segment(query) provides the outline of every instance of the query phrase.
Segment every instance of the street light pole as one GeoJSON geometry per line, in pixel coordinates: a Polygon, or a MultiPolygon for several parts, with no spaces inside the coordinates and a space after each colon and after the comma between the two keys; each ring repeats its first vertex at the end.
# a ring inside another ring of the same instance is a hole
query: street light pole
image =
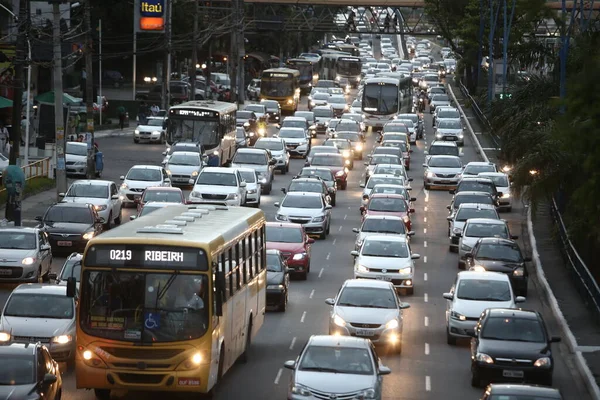
{"type": "Polygon", "coordinates": [[[87,162],[88,167],[87,170],[88,179],[93,179],[95,175],[94,139],[94,85],[93,62],[93,45],[91,17],[91,7],[90,0],[86,0],[84,7],[86,30],[85,61],[86,69],[86,108],[87,130],[89,136],[86,135],[88,155],[87,162]]]}
{"type": "Polygon", "coordinates": [[[50,4],[53,6],[53,53],[54,61],[53,65],[54,95],[55,105],[54,110],[56,143],[56,177],[57,201],[61,201],[59,194],[67,191],[67,184],[65,154],[65,150],[66,144],[65,140],[64,117],[63,92],[62,65],[61,37],[60,24],[60,1],[53,0],[50,4]]]}

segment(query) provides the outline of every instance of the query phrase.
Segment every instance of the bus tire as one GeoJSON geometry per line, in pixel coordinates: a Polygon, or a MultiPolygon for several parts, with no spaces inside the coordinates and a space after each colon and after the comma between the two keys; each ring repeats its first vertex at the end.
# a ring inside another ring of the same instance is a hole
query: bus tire
{"type": "Polygon", "coordinates": [[[240,361],[243,363],[247,363],[249,358],[248,353],[251,343],[252,336],[251,338],[253,324],[252,317],[250,317],[250,321],[249,321],[246,339],[246,343],[244,351],[240,357],[240,361]]]}
{"type": "Polygon", "coordinates": [[[110,398],[110,389],[94,389],[94,393],[96,398],[99,400],[109,400],[110,398]]]}

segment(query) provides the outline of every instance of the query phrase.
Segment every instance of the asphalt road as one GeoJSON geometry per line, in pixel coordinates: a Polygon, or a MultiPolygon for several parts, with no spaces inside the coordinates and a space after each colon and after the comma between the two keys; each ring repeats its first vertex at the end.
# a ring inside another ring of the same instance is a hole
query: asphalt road
{"type": "MultiPolygon", "coordinates": [[[[426,114],[427,140],[420,141],[414,148],[409,175],[414,178],[412,192],[417,199],[413,223],[416,234],[412,242],[412,250],[422,256],[416,263],[415,294],[402,299],[412,305],[405,313],[402,355],[382,355],[384,362],[393,372],[384,379],[384,400],[414,400],[437,399],[460,400],[479,399],[483,391],[470,386],[470,361],[468,343],[464,342],[454,347],[447,345],[445,335],[445,301],[441,294],[448,291],[457,274],[457,255],[448,251],[446,208],[452,196],[446,191],[424,191],[423,186],[423,151],[432,138],[430,114],[426,114]]],[[[306,281],[292,281],[289,305],[286,313],[269,313],[262,328],[250,350],[248,363],[235,366],[226,376],[214,398],[220,400],[261,400],[286,398],[290,372],[283,369],[283,362],[296,357],[310,335],[328,333],[329,308],[323,300],[334,295],[345,280],[353,277],[353,262],[350,252],[354,247],[355,235],[351,229],[360,225],[359,205],[364,168],[360,162],[356,162],[354,171],[350,171],[348,191],[339,191],[337,205],[333,210],[331,234],[327,240],[314,243],[312,253],[312,271],[306,281]]],[[[130,136],[104,138],[97,140],[106,157],[104,179],[117,181],[134,164],[160,164],[162,145],[135,145],[130,136]]],[[[576,376],[572,376],[567,349],[558,344],[555,361],[555,385],[563,391],[564,399],[591,400],[576,376]]],[[[270,221],[274,220],[276,209],[272,204],[281,198],[280,187],[286,186],[303,164],[303,160],[296,159],[291,162],[289,175],[276,175],[272,196],[263,196],[261,206],[270,221]]],[[[63,400],[93,400],[94,396],[92,392],[75,389],[75,375],[70,371],[64,374],[63,400]]],[[[523,308],[543,310],[552,332],[556,334],[555,323],[540,302],[537,288],[531,284],[528,298],[523,308]]],[[[511,213],[502,215],[508,221],[514,234],[522,235],[523,208],[517,200],[511,213]]],[[[113,398],[153,400],[176,397],[169,394],[147,394],[116,392],[113,398]]],[[[464,149],[463,162],[479,161],[472,144],[468,135],[464,149]]],[[[0,290],[0,305],[4,303],[11,289],[3,286],[0,290]]],[[[53,270],[59,269],[65,258],[55,257],[53,270]]],[[[123,221],[127,221],[134,210],[124,209],[123,221]]],[[[367,149],[372,147],[374,139],[370,134],[367,149]]],[[[269,134],[276,130],[270,126],[269,134]]]]}

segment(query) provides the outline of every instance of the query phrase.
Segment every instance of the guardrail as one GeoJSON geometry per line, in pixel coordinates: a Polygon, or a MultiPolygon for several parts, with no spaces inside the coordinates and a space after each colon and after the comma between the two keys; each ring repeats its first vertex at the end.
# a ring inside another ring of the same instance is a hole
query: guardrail
{"type": "Polygon", "coordinates": [[[475,100],[470,94],[468,90],[461,80],[459,82],[459,87],[464,97],[469,100],[472,109],[476,117],[486,130],[489,134],[496,148],[500,148],[500,141],[498,136],[494,134],[491,124],[475,100]]]}

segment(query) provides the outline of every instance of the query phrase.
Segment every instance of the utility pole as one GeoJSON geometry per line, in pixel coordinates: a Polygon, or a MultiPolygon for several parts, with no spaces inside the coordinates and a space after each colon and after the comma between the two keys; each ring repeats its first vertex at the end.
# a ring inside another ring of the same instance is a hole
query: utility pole
{"type": "Polygon", "coordinates": [[[99,124],[102,125],[102,116],[103,118],[102,111],[103,107],[102,84],[102,76],[103,72],[102,65],[102,22],[99,18],[98,27],[98,32],[99,36],[98,45],[99,53],[98,51],[99,57],[99,71],[98,75],[99,79],[98,84],[98,96],[100,100],[99,103],[99,124]]]}
{"type": "Polygon", "coordinates": [[[209,37],[208,42],[208,59],[204,65],[207,67],[203,69],[205,76],[205,99],[209,99],[209,94],[212,95],[211,83],[212,61],[212,48],[213,44],[212,37],[209,37]]]}
{"type": "Polygon", "coordinates": [[[240,38],[238,34],[238,28],[237,24],[239,20],[239,0],[232,0],[232,17],[233,25],[231,33],[230,48],[230,58],[232,61],[231,78],[230,76],[231,87],[231,91],[232,101],[237,101],[238,92],[238,76],[239,70],[238,65],[240,61],[239,52],[238,54],[239,48],[238,41],[240,38]]]}
{"type": "Polygon", "coordinates": [[[87,171],[88,179],[92,179],[95,177],[94,146],[94,112],[93,108],[94,100],[94,85],[93,62],[93,43],[91,17],[91,7],[90,0],[85,0],[84,8],[86,31],[85,60],[86,70],[86,108],[87,130],[87,135],[86,135],[88,150],[87,165],[88,166],[87,171]]]}
{"type": "Polygon", "coordinates": [[[238,62],[237,95],[238,104],[244,105],[245,92],[244,87],[245,80],[244,67],[245,48],[244,27],[243,18],[244,20],[244,0],[237,0],[238,14],[237,24],[238,52],[237,51],[238,62]]]}
{"type": "Polygon", "coordinates": [[[171,47],[171,7],[173,0],[167,0],[166,10],[165,39],[165,52],[164,63],[162,73],[162,79],[161,108],[165,110],[169,107],[170,90],[169,86],[170,80],[171,47]]]}
{"type": "MultiPolygon", "coordinates": [[[[188,74],[190,81],[191,86],[192,98],[194,101],[196,98],[195,92],[196,86],[196,64],[198,63],[197,58],[198,33],[199,15],[199,0],[195,0],[195,7],[193,27],[192,55],[191,66],[191,74],[188,69],[188,74]]],[[[206,83],[208,84],[208,80],[206,83]]]]}
{"type": "MultiPolygon", "coordinates": [[[[62,65],[61,37],[60,22],[60,1],[53,0],[49,3],[53,5],[53,49],[54,63],[53,67],[54,83],[54,97],[55,103],[54,112],[56,141],[55,139],[56,149],[56,175],[57,201],[60,201],[59,193],[63,193],[67,191],[67,181],[65,165],[65,149],[66,145],[65,140],[64,117],[63,92],[62,65]]],[[[90,81],[94,78],[90,77],[90,81]]],[[[86,75],[86,82],[88,80],[86,75]]]]}

